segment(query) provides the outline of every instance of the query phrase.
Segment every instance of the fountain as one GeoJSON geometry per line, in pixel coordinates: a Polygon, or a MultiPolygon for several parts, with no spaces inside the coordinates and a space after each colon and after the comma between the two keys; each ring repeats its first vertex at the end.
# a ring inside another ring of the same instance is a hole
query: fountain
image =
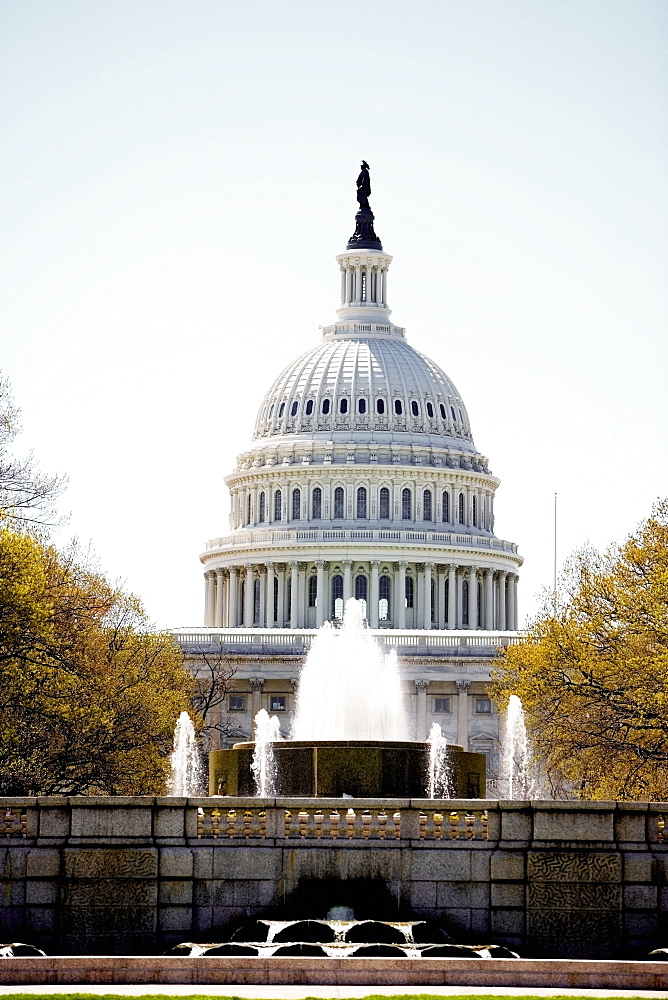
{"type": "Polygon", "coordinates": [[[534,783],[522,702],[516,695],[511,695],[507,707],[502,755],[502,787],[508,800],[518,799],[529,800],[534,797],[534,783]]]}
{"type": "Polygon", "coordinates": [[[188,713],[184,711],[180,715],[177,721],[174,734],[174,750],[170,757],[171,773],[168,784],[169,790],[168,794],[172,796],[187,796],[200,794],[202,781],[202,770],[195,729],[188,713]]]}
{"type": "Polygon", "coordinates": [[[440,732],[430,742],[409,740],[396,653],[385,655],[364,622],[361,602],[348,600],[341,629],[327,623],[320,629],[304,665],[300,679],[294,723],[290,740],[276,740],[278,722],[271,737],[267,712],[257,714],[255,742],[236,743],[230,750],[212,751],[209,756],[209,795],[270,795],[372,798],[381,797],[420,798],[451,794],[463,798],[485,797],[485,756],[467,752],[455,745],[447,746],[440,732]],[[271,749],[275,763],[275,784],[262,783],[262,760],[271,749]]]}
{"type": "Polygon", "coordinates": [[[280,740],[280,724],[276,716],[270,717],[263,708],[255,717],[255,748],[252,763],[252,772],[257,795],[261,797],[270,797],[275,794],[275,790],[277,772],[275,756],[273,750],[273,743],[280,740]]]}

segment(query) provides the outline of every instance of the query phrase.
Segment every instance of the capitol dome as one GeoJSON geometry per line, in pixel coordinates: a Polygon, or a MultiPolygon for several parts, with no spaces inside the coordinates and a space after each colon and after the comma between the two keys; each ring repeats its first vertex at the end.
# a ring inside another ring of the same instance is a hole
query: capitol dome
{"type": "Polygon", "coordinates": [[[320,342],[287,366],[274,382],[260,405],[252,441],[226,479],[231,501],[229,534],[210,540],[201,556],[205,569],[205,624],[213,627],[310,628],[341,617],[346,598],[363,600],[370,627],[397,629],[515,629],[517,570],[522,561],[515,544],[496,537],[494,529],[494,496],[499,483],[474,445],[468,415],[459,392],[441,368],[406,342],[405,330],[391,322],[387,296],[387,276],[392,259],[374,232],[371,208],[360,203],[355,232],[338,259],[341,297],[336,322],[322,329],[320,342]]]}

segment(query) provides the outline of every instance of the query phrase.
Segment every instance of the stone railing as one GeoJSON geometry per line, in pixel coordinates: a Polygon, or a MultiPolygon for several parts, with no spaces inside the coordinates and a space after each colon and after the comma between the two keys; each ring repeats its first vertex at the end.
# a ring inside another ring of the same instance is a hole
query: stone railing
{"type": "MultiPolygon", "coordinates": [[[[187,651],[216,649],[226,651],[239,648],[258,653],[286,652],[301,655],[307,653],[317,634],[317,629],[301,629],[297,630],[250,628],[196,628],[185,630],[176,630],[172,633],[176,641],[187,651]]],[[[435,654],[447,649],[458,655],[474,655],[483,649],[489,652],[520,642],[522,638],[521,633],[477,630],[437,630],[427,631],[388,629],[371,630],[377,641],[383,645],[387,652],[394,648],[402,656],[435,654]]]]}
{"type": "Polygon", "coordinates": [[[365,542],[414,543],[431,546],[460,547],[505,552],[516,554],[518,550],[517,544],[492,536],[454,532],[396,529],[338,529],[334,528],[312,529],[296,528],[292,529],[268,527],[264,529],[241,530],[230,535],[207,540],[206,551],[252,546],[271,546],[275,544],[323,542],[365,542]]]}

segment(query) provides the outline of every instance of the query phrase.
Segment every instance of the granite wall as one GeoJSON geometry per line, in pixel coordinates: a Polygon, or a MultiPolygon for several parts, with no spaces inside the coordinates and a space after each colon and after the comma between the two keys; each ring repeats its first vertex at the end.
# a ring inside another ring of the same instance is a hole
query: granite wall
{"type": "Polygon", "coordinates": [[[358,918],[439,918],[457,940],[506,943],[524,956],[602,958],[640,955],[668,941],[668,842],[663,831],[668,804],[624,803],[449,801],[440,804],[432,800],[221,799],[48,797],[0,799],[0,941],[21,940],[37,944],[50,953],[151,954],[181,940],[221,940],[240,922],[253,916],[323,916],[332,904],[353,905],[358,918]]]}

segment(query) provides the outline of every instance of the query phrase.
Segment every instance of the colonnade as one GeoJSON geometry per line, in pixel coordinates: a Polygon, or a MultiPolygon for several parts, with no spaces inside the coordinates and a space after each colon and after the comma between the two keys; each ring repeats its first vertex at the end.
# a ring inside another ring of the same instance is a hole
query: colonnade
{"type": "Polygon", "coordinates": [[[371,561],[308,562],[296,561],[253,563],[205,572],[205,627],[314,628],[339,615],[346,600],[351,597],[361,597],[367,603],[367,618],[372,628],[517,630],[517,575],[513,572],[472,565],[429,562],[412,563],[371,561]]]}

